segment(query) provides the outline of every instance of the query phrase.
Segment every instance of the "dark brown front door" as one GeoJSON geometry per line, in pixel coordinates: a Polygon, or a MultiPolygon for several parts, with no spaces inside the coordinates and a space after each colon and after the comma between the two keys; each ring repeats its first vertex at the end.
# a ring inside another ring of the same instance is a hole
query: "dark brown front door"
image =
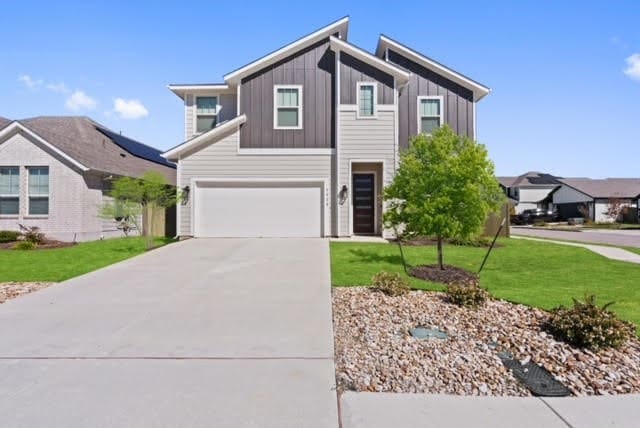
{"type": "Polygon", "coordinates": [[[353,230],[354,234],[375,234],[375,193],[374,184],[375,178],[374,174],[368,173],[354,173],[352,189],[353,197],[353,230]]]}

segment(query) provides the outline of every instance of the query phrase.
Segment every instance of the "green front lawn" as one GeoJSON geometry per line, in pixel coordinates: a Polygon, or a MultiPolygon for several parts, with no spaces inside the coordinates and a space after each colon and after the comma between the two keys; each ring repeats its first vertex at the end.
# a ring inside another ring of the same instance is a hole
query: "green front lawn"
{"type": "MultiPolygon", "coordinates": [[[[622,317],[640,326],[640,265],[610,260],[582,248],[527,240],[501,239],[499,248],[494,249],[481,275],[481,285],[497,297],[516,302],[548,309],[561,304],[570,305],[572,297],[582,298],[586,294],[595,294],[601,304],[611,301],[617,302],[611,309],[622,317]]],[[[332,282],[334,286],[369,285],[374,274],[380,271],[399,272],[404,275],[400,254],[397,245],[390,244],[331,242],[332,282]]],[[[444,245],[445,262],[477,272],[487,249],[444,245]]],[[[420,247],[403,247],[409,265],[436,264],[436,246],[420,247]]],[[[433,290],[442,290],[443,286],[409,277],[412,287],[433,290]]]]}
{"type": "MultiPolygon", "coordinates": [[[[87,242],[64,248],[23,251],[13,250],[0,250],[0,282],[32,282],[36,281],[51,282],[62,281],[106,266],[129,258],[147,251],[145,238],[135,237],[87,242]]],[[[171,239],[156,238],[155,245],[163,245],[171,241],[171,239]]]]}

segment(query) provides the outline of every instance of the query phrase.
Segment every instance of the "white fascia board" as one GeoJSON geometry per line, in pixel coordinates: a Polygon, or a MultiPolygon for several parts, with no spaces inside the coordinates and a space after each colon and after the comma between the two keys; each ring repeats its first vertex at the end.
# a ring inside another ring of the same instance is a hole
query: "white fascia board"
{"type": "Polygon", "coordinates": [[[229,90],[229,86],[225,84],[213,84],[209,85],[197,84],[191,85],[167,85],[168,89],[178,96],[183,99],[187,93],[214,92],[225,92],[229,90]]]}
{"type": "Polygon", "coordinates": [[[333,33],[338,32],[345,37],[348,29],[349,17],[345,17],[323,28],[281,48],[224,76],[225,83],[236,84],[245,76],[253,72],[273,64],[282,59],[288,56],[293,52],[304,48],[332,35],[333,33]]]}
{"type": "Polygon", "coordinates": [[[199,135],[163,153],[161,156],[168,160],[177,160],[179,155],[200,145],[207,142],[213,138],[241,125],[246,122],[246,115],[243,114],[235,118],[223,123],[207,132],[199,135]]]}
{"type": "Polygon", "coordinates": [[[330,39],[330,46],[336,51],[346,52],[348,54],[380,70],[397,78],[400,82],[404,83],[408,82],[411,73],[408,72],[383,60],[368,52],[335,37],[331,36],[330,39]]]}
{"type": "Polygon", "coordinates": [[[407,47],[402,45],[387,37],[381,34],[377,50],[378,56],[387,48],[391,48],[415,62],[451,80],[472,91],[474,95],[474,101],[478,101],[491,92],[491,89],[474,81],[459,73],[407,47]]]}
{"type": "Polygon", "coordinates": [[[16,121],[14,121],[0,131],[0,141],[4,139],[6,136],[11,135],[14,131],[23,132],[43,145],[64,159],[83,171],[87,171],[91,169],[81,163],[65,153],[22,124],[16,121]]]}

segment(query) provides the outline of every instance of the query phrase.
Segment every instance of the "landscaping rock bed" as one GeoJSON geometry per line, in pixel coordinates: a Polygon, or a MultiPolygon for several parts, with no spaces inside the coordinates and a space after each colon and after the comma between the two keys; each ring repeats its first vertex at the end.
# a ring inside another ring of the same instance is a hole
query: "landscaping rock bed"
{"type": "Polygon", "coordinates": [[[533,361],[542,365],[576,395],[640,393],[640,342],[635,338],[619,350],[604,350],[597,353],[574,348],[556,340],[540,328],[547,316],[544,311],[493,299],[477,310],[461,307],[448,303],[443,293],[415,291],[401,297],[390,297],[365,287],[333,288],[333,299],[336,369],[338,388],[344,390],[390,392],[417,392],[474,395],[526,396],[530,394],[503,365],[497,353],[506,351],[522,362],[533,361]],[[449,339],[417,339],[410,336],[409,330],[417,326],[436,328],[446,333],[449,339]]]}
{"type": "Polygon", "coordinates": [[[464,269],[449,265],[444,265],[445,269],[440,269],[439,265],[422,265],[411,268],[409,273],[416,278],[444,284],[475,285],[479,284],[479,278],[477,274],[464,269]]]}
{"type": "MultiPolygon", "coordinates": [[[[43,250],[48,249],[63,248],[72,246],[77,245],[77,243],[71,242],[65,242],[53,240],[46,239],[35,247],[33,250],[43,250]]],[[[0,249],[9,250],[13,250],[15,245],[20,241],[13,242],[5,243],[0,243],[0,249]]]]}
{"type": "Polygon", "coordinates": [[[6,283],[0,283],[0,304],[6,301],[20,296],[26,294],[45,288],[56,283],[50,282],[8,282],[6,283]]]}

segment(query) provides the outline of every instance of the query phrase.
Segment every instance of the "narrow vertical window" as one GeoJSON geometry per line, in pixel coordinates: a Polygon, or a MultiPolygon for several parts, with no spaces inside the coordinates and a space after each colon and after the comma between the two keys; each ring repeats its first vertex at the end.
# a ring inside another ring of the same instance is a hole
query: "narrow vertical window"
{"type": "Polygon", "coordinates": [[[274,87],[274,129],[302,129],[302,86],[282,86],[278,85],[274,87]]]}
{"type": "Polygon", "coordinates": [[[19,167],[15,167],[0,167],[0,216],[5,215],[19,215],[19,199],[20,191],[19,178],[20,180],[19,171],[19,167]]]}
{"type": "Polygon", "coordinates": [[[433,131],[441,126],[443,122],[442,117],[442,105],[443,97],[439,96],[433,97],[418,97],[418,132],[430,135],[433,131]]]}
{"type": "Polygon", "coordinates": [[[217,120],[218,101],[217,97],[196,97],[196,132],[201,133],[206,132],[212,129],[216,126],[217,120]]]}
{"type": "Polygon", "coordinates": [[[49,215],[49,167],[28,167],[28,215],[49,215]]]}
{"type": "Polygon", "coordinates": [[[362,118],[371,117],[375,117],[376,111],[377,85],[374,83],[362,82],[358,82],[357,86],[358,98],[357,100],[358,104],[358,117],[362,118]]]}

